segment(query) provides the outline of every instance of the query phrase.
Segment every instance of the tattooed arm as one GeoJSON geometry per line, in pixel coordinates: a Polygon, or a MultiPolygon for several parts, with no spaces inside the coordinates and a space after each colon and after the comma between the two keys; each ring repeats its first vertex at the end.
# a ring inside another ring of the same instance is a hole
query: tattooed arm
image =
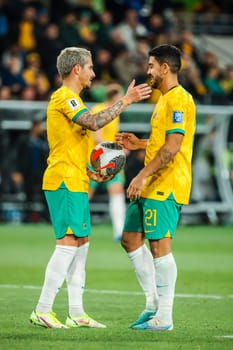
{"type": "Polygon", "coordinates": [[[95,131],[101,128],[110,122],[122,113],[124,109],[126,109],[130,104],[144,100],[149,98],[151,93],[151,88],[146,84],[142,84],[135,86],[135,81],[131,81],[133,82],[130,84],[124,97],[110,107],[97,113],[93,114],[89,111],[83,113],[76,119],[76,123],[90,130],[95,131]]]}
{"type": "Polygon", "coordinates": [[[80,117],[76,119],[76,123],[77,123],[93,131],[99,130],[101,128],[105,125],[112,121],[115,118],[121,114],[122,112],[126,107],[122,99],[120,100],[110,107],[103,110],[97,113],[93,114],[89,111],[83,113],[80,117]]]}
{"type": "Polygon", "coordinates": [[[175,156],[179,150],[183,139],[183,135],[178,133],[177,133],[167,135],[165,144],[161,147],[155,156],[137,175],[131,182],[127,190],[127,197],[130,199],[136,199],[140,197],[141,190],[145,183],[147,177],[155,174],[161,169],[167,166],[167,165],[175,156]]]}

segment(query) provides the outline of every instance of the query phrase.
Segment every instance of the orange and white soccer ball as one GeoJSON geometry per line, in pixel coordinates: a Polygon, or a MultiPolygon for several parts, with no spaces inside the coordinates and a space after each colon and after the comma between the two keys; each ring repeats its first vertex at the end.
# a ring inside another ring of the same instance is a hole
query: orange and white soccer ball
{"type": "Polygon", "coordinates": [[[126,156],[124,151],[121,146],[114,142],[106,141],[98,144],[94,147],[91,153],[90,158],[90,162],[95,171],[99,172],[105,176],[115,175],[122,170],[125,165],[126,160],[126,156]]]}

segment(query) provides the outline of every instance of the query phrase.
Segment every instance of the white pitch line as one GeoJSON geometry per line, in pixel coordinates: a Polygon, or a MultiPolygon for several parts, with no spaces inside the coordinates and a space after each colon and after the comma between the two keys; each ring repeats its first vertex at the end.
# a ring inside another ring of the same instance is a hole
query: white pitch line
{"type": "Polygon", "coordinates": [[[215,338],[220,338],[229,339],[233,339],[233,335],[223,335],[221,336],[215,336],[215,338]]]}
{"type": "Polygon", "coordinates": [[[200,294],[177,294],[174,296],[182,298],[192,298],[209,299],[215,299],[219,300],[220,299],[224,299],[224,296],[216,295],[200,294]]]}
{"type": "MultiPolygon", "coordinates": [[[[220,300],[226,298],[232,298],[233,296],[232,295],[224,296],[219,295],[199,294],[180,294],[180,293],[175,295],[175,297],[182,298],[206,299],[211,299],[220,300]]],[[[85,292],[91,293],[102,294],[106,294],[127,295],[143,295],[143,293],[138,291],[129,291],[109,290],[105,290],[89,289],[85,289],[85,292]]],[[[0,284],[0,288],[5,289],[31,289],[38,290],[42,288],[41,286],[27,285],[4,284],[3,284],[0,284]]],[[[64,290],[67,288],[61,288],[64,290]]]]}

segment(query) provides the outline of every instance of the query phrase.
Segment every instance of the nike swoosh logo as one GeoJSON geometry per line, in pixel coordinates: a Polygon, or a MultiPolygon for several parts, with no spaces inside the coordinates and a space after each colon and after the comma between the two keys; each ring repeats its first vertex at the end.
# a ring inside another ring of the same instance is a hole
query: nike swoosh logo
{"type": "Polygon", "coordinates": [[[166,287],[169,285],[156,285],[157,288],[161,288],[166,287]]]}
{"type": "Polygon", "coordinates": [[[82,319],[81,319],[77,321],[79,322],[77,323],[88,325],[90,324],[90,320],[82,319]]]}

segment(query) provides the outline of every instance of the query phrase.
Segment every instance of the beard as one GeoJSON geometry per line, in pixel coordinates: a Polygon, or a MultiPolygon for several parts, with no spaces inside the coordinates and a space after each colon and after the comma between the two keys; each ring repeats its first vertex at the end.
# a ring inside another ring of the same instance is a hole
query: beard
{"type": "Polygon", "coordinates": [[[151,82],[151,87],[155,89],[159,89],[160,86],[162,82],[162,78],[161,77],[157,75],[158,76],[154,77],[150,76],[151,82]]]}

